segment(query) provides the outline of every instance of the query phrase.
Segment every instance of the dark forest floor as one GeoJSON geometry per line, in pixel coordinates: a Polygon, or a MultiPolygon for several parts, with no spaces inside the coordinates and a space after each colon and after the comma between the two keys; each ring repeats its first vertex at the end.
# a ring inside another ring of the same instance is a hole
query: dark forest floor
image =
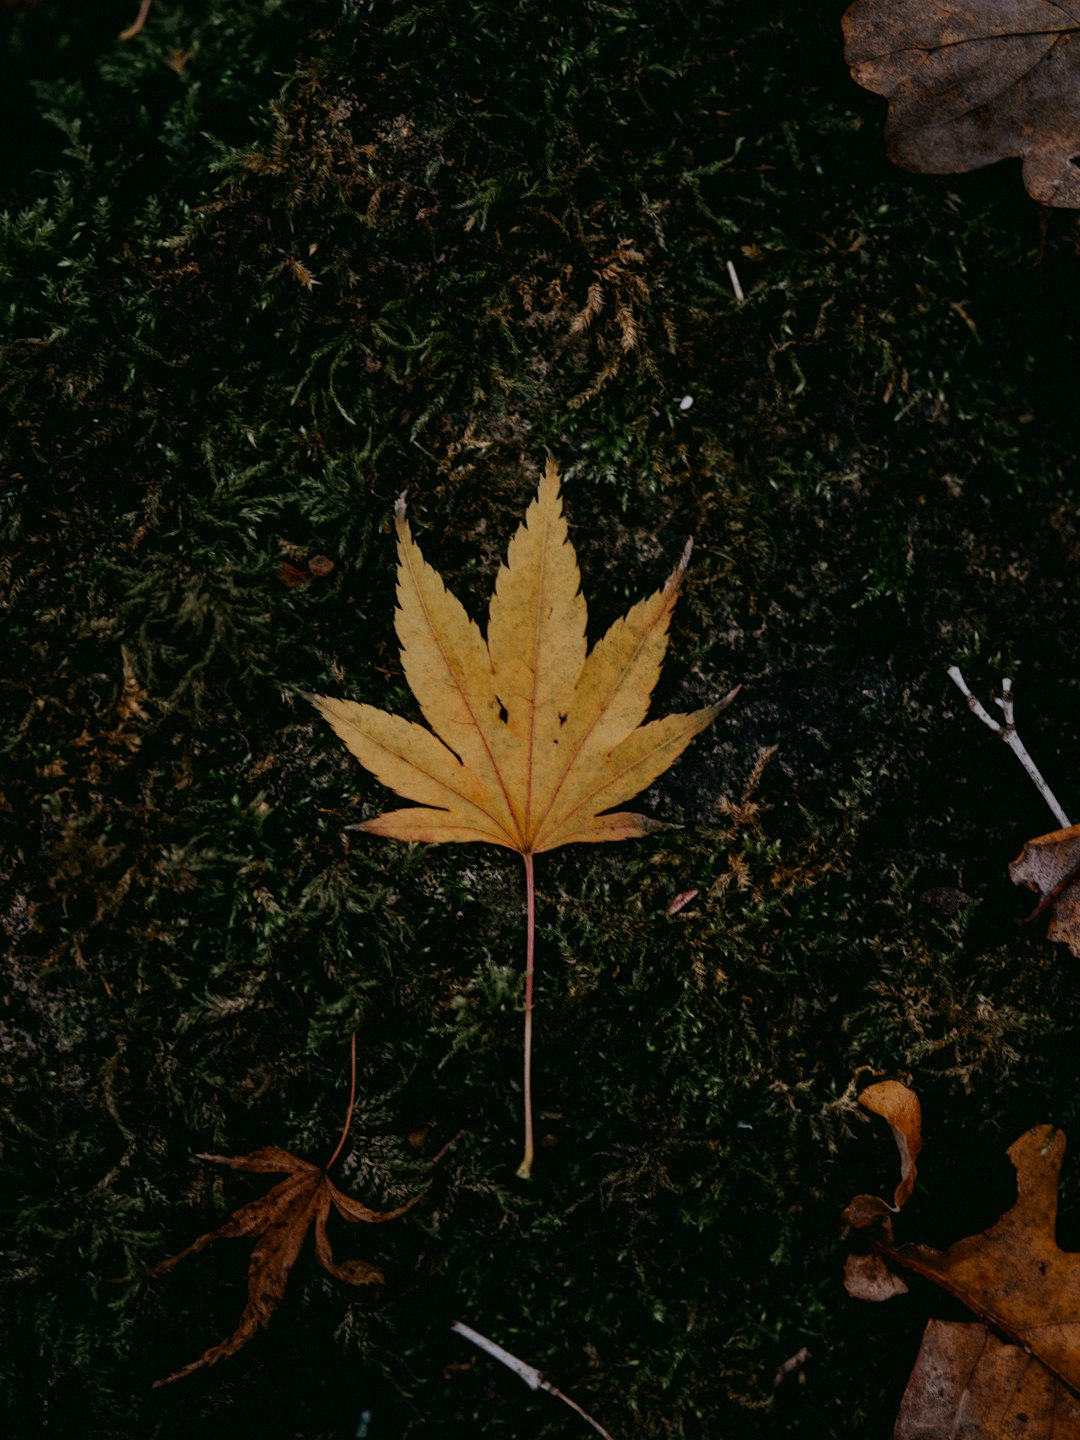
{"type": "MultiPolygon", "coordinates": [[[[1075,216],[1039,214],[1012,163],[965,177],[911,177],[885,161],[881,102],[854,86],[843,61],[839,5],[585,3],[566,21],[539,4],[155,0],[141,36],[121,44],[135,1],[44,0],[3,10],[0,394],[8,412],[0,574],[6,594],[0,876],[4,897],[0,1362],[9,1436],[570,1437],[586,1433],[576,1418],[449,1334],[457,1317],[544,1369],[617,1437],[888,1437],[927,1314],[946,1312],[927,1288],[877,1308],[845,1296],[841,1209],[856,1190],[892,1188],[895,1156],[852,1099],[862,1067],[907,1078],[923,1096],[928,1150],[902,1235],[939,1245],[986,1226],[1012,1199],[1005,1145],[1038,1120],[1080,1136],[1077,960],[1017,921],[1032,905],[1005,875],[1023,840],[1054,826],[1014,759],[971,719],[944,672],[957,662],[984,700],[1011,673],[1022,736],[1066,806],[1080,806],[1080,516],[1077,511],[1080,273],[1075,216]],[[299,697],[322,690],[415,716],[393,636],[392,502],[404,489],[423,548],[477,618],[548,451],[561,463],[571,529],[597,631],[666,576],[691,533],[696,545],[655,710],[688,709],[742,686],[736,702],[640,803],[684,828],[658,839],[557,851],[540,863],[536,1086],[545,1142],[531,1183],[517,1182],[523,917],[520,866],[480,847],[407,847],[345,829],[388,800],[299,697]],[[321,1160],[341,1127],[351,1033],[360,1053],[359,1099],[338,1183],[378,1208],[431,1186],[426,1200],[393,1225],[334,1232],[338,1253],[377,1262],[386,1285],[353,1292],[302,1255],[273,1323],[235,1358],[160,1391],[150,1385],[229,1332],[243,1309],[245,1248],[224,1244],[153,1280],[145,1272],[261,1189],[194,1158],[273,1144],[321,1160]],[[776,1368],[805,1345],[811,1359],[776,1387],[776,1368]],[[426,1165],[457,1131],[465,1133],[431,1176],[426,1165]],[[942,889],[972,897],[951,916],[942,889]]],[[[1076,1161],[1066,1157],[1061,1243],[1080,1247],[1076,1161]]]]}

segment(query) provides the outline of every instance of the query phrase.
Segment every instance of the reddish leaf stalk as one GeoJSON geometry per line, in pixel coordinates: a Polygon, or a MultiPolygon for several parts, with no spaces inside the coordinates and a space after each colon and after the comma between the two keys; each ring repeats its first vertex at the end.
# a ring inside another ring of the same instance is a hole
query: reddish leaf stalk
{"type": "Polygon", "coordinates": [[[534,858],[532,853],[525,853],[523,857],[526,877],[527,926],[525,988],[524,1007],[524,1153],[522,1161],[516,1173],[519,1178],[526,1179],[530,1177],[534,1156],[531,1073],[533,988],[535,944],[535,897],[534,858]]]}
{"type": "Polygon", "coordinates": [[[335,1150],[323,1168],[324,1172],[328,1172],[340,1154],[348,1137],[355,1105],[357,1072],[356,1039],[355,1033],[350,1038],[350,1048],[351,1070],[350,1093],[346,1117],[340,1138],[335,1150]]]}

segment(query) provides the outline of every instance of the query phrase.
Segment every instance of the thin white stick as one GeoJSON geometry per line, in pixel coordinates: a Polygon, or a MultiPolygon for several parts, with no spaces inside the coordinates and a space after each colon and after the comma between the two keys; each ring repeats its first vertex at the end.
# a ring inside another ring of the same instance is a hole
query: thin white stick
{"type": "Polygon", "coordinates": [[[1044,780],[1017,734],[1014,723],[1014,699],[1011,679],[1005,678],[1002,682],[1002,695],[996,698],[996,702],[1003,712],[1003,723],[996,722],[969,689],[958,667],[949,667],[948,674],[964,695],[971,710],[980,720],[997,734],[1013,751],[1059,823],[1062,828],[1070,828],[1071,822],[1044,780]]]}
{"type": "Polygon", "coordinates": [[[510,1369],[533,1390],[541,1389],[561,1400],[583,1418],[605,1440],[613,1440],[610,1434],[574,1401],[544,1377],[542,1372],[513,1355],[498,1344],[461,1322],[455,1320],[450,1328],[510,1369]]]}
{"type": "Polygon", "coordinates": [[[729,277],[736,300],[741,303],[745,300],[745,296],[741,286],[740,281],[733,262],[730,259],[726,261],[726,266],[729,277]]]}

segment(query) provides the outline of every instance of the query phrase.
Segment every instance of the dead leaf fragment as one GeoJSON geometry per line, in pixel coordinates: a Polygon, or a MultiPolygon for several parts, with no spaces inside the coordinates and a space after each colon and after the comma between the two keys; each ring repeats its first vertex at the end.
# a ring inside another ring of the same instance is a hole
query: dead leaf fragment
{"type": "Polygon", "coordinates": [[[1030,919],[1034,919],[1046,910],[1050,910],[1051,918],[1047,933],[1049,939],[1067,944],[1074,955],[1080,955],[1080,865],[1080,824],[1053,831],[1026,842],[1020,855],[1008,866],[1012,883],[1025,885],[1040,894],[1040,902],[1030,919]]]}
{"type": "Polygon", "coordinates": [[[154,1267],[149,1273],[158,1275],[218,1239],[256,1237],[248,1269],[248,1298],[238,1326],[229,1338],[209,1348],[197,1359],[156,1383],[166,1385],[235,1353],[254,1336],[259,1328],[266,1326],[283,1297],[287,1280],[313,1224],[316,1256],[323,1268],[338,1278],[355,1285],[383,1282],[382,1272],[364,1260],[335,1262],[327,1233],[327,1221],[332,1209],[348,1222],[382,1223],[404,1214],[422,1197],[416,1196],[404,1205],[385,1212],[374,1211],[339,1191],[329,1179],[325,1170],[269,1145],[243,1156],[202,1155],[198,1157],[238,1170],[285,1175],[269,1192],[239,1208],[222,1226],[199,1237],[182,1251],[154,1267]]]}
{"type": "Polygon", "coordinates": [[[845,55],[856,82],[890,101],[885,133],[890,159],[910,171],[938,174],[966,172],[1012,156],[1022,158],[1024,185],[1035,200],[1049,206],[1080,209],[1080,41],[1080,12],[1074,0],[871,0],[857,0],[844,15],[845,55]]]}
{"type": "Polygon", "coordinates": [[[909,1291],[906,1282],[891,1269],[879,1255],[872,1253],[864,1255],[852,1254],[846,1258],[844,1270],[844,1284],[848,1294],[855,1298],[871,1302],[882,1302],[909,1291]]]}
{"type": "Polygon", "coordinates": [[[982,1325],[930,1320],[897,1417],[893,1440],[987,1440],[991,1437],[1023,1436],[1025,1440],[1080,1440],[1080,1403],[1068,1388],[1021,1347],[1004,1343],[982,1325]]]}

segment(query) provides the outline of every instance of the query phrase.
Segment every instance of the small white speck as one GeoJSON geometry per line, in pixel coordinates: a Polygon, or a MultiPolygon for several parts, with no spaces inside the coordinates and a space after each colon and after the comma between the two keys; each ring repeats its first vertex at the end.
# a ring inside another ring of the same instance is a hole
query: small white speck
{"type": "Polygon", "coordinates": [[[679,409],[682,411],[687,411],[692,407],[694,400],[692,396],[688,394],[682,397],[679,403],[679,409]]]}

